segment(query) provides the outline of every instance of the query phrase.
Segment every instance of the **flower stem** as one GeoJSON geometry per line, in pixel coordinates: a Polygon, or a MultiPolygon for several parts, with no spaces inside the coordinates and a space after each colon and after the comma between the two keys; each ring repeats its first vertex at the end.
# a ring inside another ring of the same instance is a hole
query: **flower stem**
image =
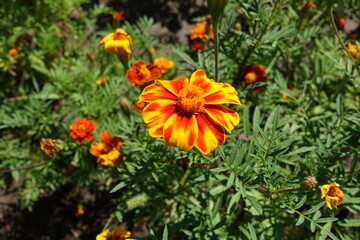
{"type": "Polygon", "coordinates": [[[215,16],[217,17],[214,17],[213,22],[214,40],[215,48],[215,81],[218,82],[219,82],[219,44],[218,29],[220,17],[219,16],[215,16]]]}

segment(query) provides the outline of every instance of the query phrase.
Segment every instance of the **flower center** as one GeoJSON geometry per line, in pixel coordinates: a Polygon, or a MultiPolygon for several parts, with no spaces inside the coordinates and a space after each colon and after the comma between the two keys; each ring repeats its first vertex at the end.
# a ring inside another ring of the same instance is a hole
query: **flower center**
{"type": "Polygon", "coordinates": [[[250,84],[256,81],[256,74],[254,72],[250,72],[246,74],[244,78],[245,82],[245,83],[250,84]]]}
{"type": "Polygon", "coordinates": [[[189,118],[193,115],[196,115],[202,112],[203,112],[204,108],[205,101],[202,95],[203,95],[203,89],[196,85],[188,84],[181,90],[180,89],[178,100],[176,104],[176,109],[177,113],[181,116],[185,116],[189,118]]]}
{"type": "Polygon", "coordinates": [[[146,67],[146,64],[142,65],[141,65],[138,71],[139,71],[140,78],[143,79],[149,79],[151,75],[151,74],[150,70],[146,67]]]}

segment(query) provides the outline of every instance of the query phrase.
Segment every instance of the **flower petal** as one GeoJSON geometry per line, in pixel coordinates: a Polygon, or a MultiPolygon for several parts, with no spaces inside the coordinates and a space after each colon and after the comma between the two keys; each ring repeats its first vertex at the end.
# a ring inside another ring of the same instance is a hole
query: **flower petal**
{"type": "Polygon", "coordinates": [[[105,43],[105,51],[109,53],[121,54],[125,54],[126,53],[130,54],[132,53],[130,41],[126,39],[124,40],[117,40],[109,41],[105,43]]]}
{"type": "Polygon", "coordinates": [[[156,80],[155,83],[156,84],[163,87],[169,91],[176,96],[178,96],[181,89],[182,90],[184,86],[184,85],[188,84],[188,79],[186,78],[181,78],[179,79],[170,81],[168,80],[156,80]]]}
{"type": "Polygon", "coordinates": [[[202,153],[207,154],[214,150],[218,145],[222,145],[225,141],[226,137],[224,131],[224,130],[221,126],[209,119],[203,114],[199,114],[196,118],[197,119],[198,127],[198,136],[195,145],[202,153]]]}
{"type": "Polygon", "coordinates": [[[190,80],[190,84],[193,84],[198,86],[203,89],[204,89],[203,96],[205,97],[218,91],[222,88],[223,84],[224,83],[217,83],[215,82],[211,79],[207,78],[206,74],[205,74],[204,70],[196,70],[191,76],[190,80]]]}
{"type": "Polygon", "coordinates": [[[163,135],[163,128],[166,121],[174,114],[175,110],[175,106],[173,101],[167,100],[158,100],[149,104],[143,109],[142,114],[143,119],[145,123],[147,123],[149,135],[153,137],[162,137],[163,135]]]}
{"type": "Polygon", "coordinates": [[[234,127],[238,125],[240,121],[240,119],[239,115],[235,111],[228,108],[222,105],[205,105],[205,111],[208,116],[213,120],[224,127],[228,132],[232,131],[234,127]]]}
{"type": "Polygon", "coordinates": [[[114,40],[115,34],[116,33],[112,33],[106,36],[99,42],[99,46],[100,46],[106,43],[107,42],[114,40]]]}
{"type": "Polygon", "coordinates": [[[173,100],[173,101],[177,100],[177,97],[166,89],[156,84],[151,84],[145,88],[139,97],[139,102],[150,102],[158,100],[173,100]]]}
{"type": "Polygon", "coordinates": [[[109,131],[104,131],[99,134],[99,139],[100,137],[101,142],[105,143],[109,143],[113,138],[113,137],[109,131]]]}
{"type": "Polygon", "coordinates": [[[218,91],[212,94],[205,97],[205,104],[221,104],[228,103],[237,104],[241,105],[240,101],[238,97],[238,94],[234,87],[233,87],[229,84],[223,84],[221,89],[218,91]]]}
{"type": "Polygon", "coordinates": [[[183,150],[187,151],[191,150],[194,145],[198,135],[198,125],[195,116],[191,116],[190,118],[184,116],[180,116],[176,114],[174,114],[167,120],[164,126],[164,131],[163,136],[165,145],[175,146],[183,150]]]}

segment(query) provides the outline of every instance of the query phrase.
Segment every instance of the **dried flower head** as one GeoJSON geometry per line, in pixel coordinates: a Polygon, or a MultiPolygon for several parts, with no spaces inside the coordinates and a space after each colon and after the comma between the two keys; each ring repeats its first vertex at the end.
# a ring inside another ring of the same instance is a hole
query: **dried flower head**
{"type": "Polygon", "coordinates": [[[141,85],[159,78],[162,74],[162,70],[156,65],[146,64],[142,61],[139,61],[134,64],[133,64],[131,69],[128,70],[126,74],[127,75],[127,79],[131,82],[132,86],[136,86],[141,85]]]}
{"type": "Polygon", "coordinates": [[[83,143],[83,142],[92,140],[93,136],[92,132],[94,132],[96,127],[95,123],[92,121],[84,117],[77,120],[70,126],[70,135],[74,138],[77,143],[83,143]]]}
{"type": "Polygon", "coordinates": [[[341,204],[344,199],[344,193],[340,190],[340,186],[338,183],[334,182],[333,183],[324,185],[321,188],[321,198],[325,198],[326,205],[331,209],[336,208],[337,208],[337,206],[341,204]]]}
{"type": "Polygon", "coordinates": [[[48,157],[53,158],[56,151],[61,151],[62,149],[59,145],[55,144],[56,142],[56,140],[50,138],[46,139],[42,138],[40,144],[40,148],[48,157]]]}
{"type": "Polygon", "coordinates": [[[150,103],[142,110],[142,116],[149,129],[148,130],[150,136],[155,137],[163,137],[165,144],[178,147],[183,150],[187,151],[191,150],[194,146],[199,149],[202,153],[207,154],[215,149],[219,144],[223,144],[226,138],[224,128],[229,132],[238,124],[240,120],[238,114],[234,111],[222,105],[227,103],[234,104],[241,104],[238,98],[236,90],[229,84],[217,83],[206,77],[204,70],[197,70],[192,75],[190,79],[186,78],[182,78],[173,81],[163,80],[156,80],[155,83],[145,88],[139,97],[139,101],[150,103]]]}
{"type": "Polygon", "coordinates": [[[302,188],[303,189],[307,191],[308,191],[315,188],[316,187],[318,183],[315,176],[306,176],[308,177],[304,177],[300,184],[302,188]]]}

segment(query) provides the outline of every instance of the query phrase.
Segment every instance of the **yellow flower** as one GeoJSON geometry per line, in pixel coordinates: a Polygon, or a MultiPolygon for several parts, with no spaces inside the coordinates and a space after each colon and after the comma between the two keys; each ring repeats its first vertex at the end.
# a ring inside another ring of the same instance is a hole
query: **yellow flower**
{"type": "Polygon", "coordinates": [[[109,81],[109,78],[107,77],[103,77],[98,80],[96,82],[97,85],[102,85],[108,81],[109,81]]]}
{"type": "Polygon", "coordinates": [[[331,209],[336,208],[337,208],[337,206],[341,204],[344,198],[344,193],[340,190],[340,186],[338,183],[334,182],[334,183],[323,185],[321,188],[321,198],[325,198],[326,205],[331,209]]]}
{"type": "Polygon", "coordinates": [[[350,43],[348,43],[348,47],[349,53],[353,56],[351,57],[356,58],[358,56],[360,56],[360,46],[354,45],[350,43]]]}
{"type": "Polygon", "coordinates": [[[226,138],[224,128],[229,132],[240,122],[240,118],[236,112],[222,105],[227,103],[234,104],[241,104],[236,91],[230,84],[218,83],[206,77],[204,70],[197,70],[192,75],[190,79],[186,78],[182,78],[173,81],[165,80],[155,80],[155,83],[145,88],[139,97],[139,101],[150,103],[141,111],[144,122],[148,125],[148,134],[153,137],[163,137],[165,145],[175,146],[183,150],[187,151],[191,150],[194,146],[199,149],[202,153],[207,154],[215,149],[219,144],[223,144],[226,138]]]}
{"type": "Polygon", "coordinates": [[[174,66],[174,62],[163,57],[159,58],[154,59],[154,65],[156,65],[161,69],[162,73],[166,73],[168,70],[169,69],[173,67],[174,66]]]}
{"type": "Polygon", "coordinates": [[[133,50],[133,48],[131,36],[126,33],[123,29],[119,28],[115,30],[115,32],[110,34],[105,37],[100,41],[99,46],[105,45],[104,50],[109,53],[122,54],[131,54],[133,50]]]}
{"type": "Polygon", "coordinates": [[[124,227],[120,226],[118,227],[117,227],[113,233],[108,229],[107,229],[100,234],[99,234],[96,236],[96,240],[122,240],[127,239],[131,240],[129,237],[131,236],[131,232],[127,231],[124,227]]]}

